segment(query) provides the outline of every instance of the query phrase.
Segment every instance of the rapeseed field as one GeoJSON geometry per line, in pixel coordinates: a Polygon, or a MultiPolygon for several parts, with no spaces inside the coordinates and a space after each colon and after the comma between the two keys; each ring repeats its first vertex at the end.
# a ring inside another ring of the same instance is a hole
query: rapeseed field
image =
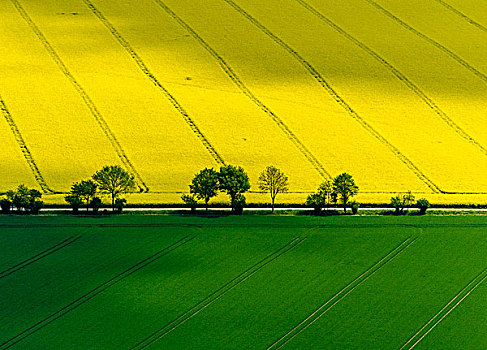
{"type": "Polygon", "coordinates": [[[358,202],[387,202],[392,194],[410,190],[434,203],[487,203],[487,128],[484,117],[487,110],[487,6],[474,1],[444,0],[345,0],[337,2],[321,0],[126,0],[7,0],[0,2],[0,141],[0,193],[21,183],[44,190],[46,202],[61,202],[72,182],[87,178],[104,164],[120,164],[134,175],[143,192],[130,196],[130,202],[178,203],[195,173],[203,168],[230,164],[241,165],[250,175],[254,191],[248,195],[248,202],[267,202],[267,196],[256,192],[258,175],[268,164],[278,167],[290,177],[290,192],[279,199],[288,203],[300,203],[324,180],[343,172],[352,174],[360,188],[358,202]]]}

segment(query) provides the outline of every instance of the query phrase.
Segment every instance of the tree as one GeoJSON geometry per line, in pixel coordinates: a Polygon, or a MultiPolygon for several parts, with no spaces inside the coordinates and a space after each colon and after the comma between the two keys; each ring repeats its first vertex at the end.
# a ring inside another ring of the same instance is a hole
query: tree
{"type": "Polygon", "coordinates": [[[205,168],[195,175],[192,181],[192,185],[189,185],[190,189],[190,193],[195,195],[197,199],[204,200],[206,209],[208,212],[208,203],[210,199],[218,194],[218,173],[214,170],[210,168],[205,168]]]}
{"type": "Polygon", "coordinates": [[[319,193],[313,193],[315,194],[311,194],[307,197],[305,205],[314,208],[314,213],[315,215],[319,215],[324,204],[323,197],[318,194],[319,193]]]}
{"type": "Polygon", "coordinates": [[[420,210],[419,213],[420,215],[424,215],[426,212],[426,211],[430,206],[430,204],[428,200],[423,198],[417,201],[417,206],[420,210]]]}
{"type": "Polygon", "coordinates": [[[11,208],[12,204],[13,203],[9,200],[7,199],[4,199],[0,200],[0,209],[1,209],[3,214],[7,214],[10,213],[11,208]]]}
{"type": "Polygon", "coordinates": [[[190,207],[191,211],[191,213],[195,213],[196,211],[197,201],[194,197],[193,195],[183,194],[181,197],[182,201],[188,206],[190,207]]]}
{"type": "Polygon", "coordinates": [[[93,180],[83,180],[83,181],[72,184],[70,195],[76,197],[86,204],[87,210],[90,206],[91,202],[96,195],[98,186],[93,180]]]}
{"type": "Polygon", "coordinates": [[[399,194],[394,197],[391,197],[391,204],[395,209],[395,213],[396,215],[403,214],[405,208],[410,208],[414,201],[415,197],[410,190],[407,193],[403,195],[399,195],[399,194]]]}
{"type": "Polygon", "coordinates": [[[19,212],[23,210],[36,214],[38,213],[43,206],[43,201],[41,200],[42,194],[41,192],[35,189],[30,189],[26,186],[22,184],[14,191],[7,191],[7,199],[16,207],[19,212]]]}
{"type": "Polygon", "coordinates": [[[330,180],[326,180],[318,187],[317,194],[321,197],[323,205],[324,206],[328,209],[328,207],[332,202],[336,202],[336,195],[333,190],[333,185],[330,180]]]}
{"type": "Polygon", "coordinates": [[[83,204],[83,201],[77,195],[69,194],[64,197],[65,201],[72,207],[74,215],[75,214],[77,214],[79,209],[83,204]]]}
{"type": "Polygon", "coordinates": [[[122,213],[123,209],[127,202],[125,198],[119,198],[115,200],[115,208],[116,208],[118,213],[122,213]]]}
{"type": "Polygon", "coordinates": [[[250,189],[250,184],[248,176],[245,172],[240,166],[237,167],[230,165],[219,168],[221,169],[218,175],[219,185],[220,190],[227,193],[231,197],[231,202],[232,212],[236,210],[236,203],[237,196],[242,194],[250,189]]]}
{"type": "Polygon", "coordinates": [[[258,181],[259,189],[270,194],[272,205],[272,212],[274,212],[275,199],[278,193],[284,193],[288,191],[288,178],[282,171],[277,168],[273,166],[268,166],[260,175],[258,181]]]}
{"type": "Polygon", "coordinates": [[[409,209],[413,204],[415,200],[415,196],[413,195],[411,191],[408,191],[403,197],[404,204],[405,208],[409,209]]]}
{"type": "Polygon", "coordinates": [[[111,202],[112,210],[115,211],[115,200],[122,195],[132,192],[136,190],[135,180],[133,175],[131,175],[119,166],[115,165],[116,166],[106,166],[104,167],[93,175],[93,180],[98,184],[98,188],[101,193],[111,197],[111,202]]]}
{"type": "Polygon", "coordinates": [[[395,214],[398,215],[399,215],[402,210],[403,205],[403,201],[400,195],[396,195],[395,197],[391,197],[391,204],[395,209],[395,214]]]}
{"type": "Polygon", "coordinates": [[[337,200],[340,200],[343,205],[344,211],[346,214],[346,209],[349,199],[357,194],[359,189],[355,183],[352,176],[347,173],[342,173],[336,177],[333,181],[333,191],[336,195],[337,200]]]}

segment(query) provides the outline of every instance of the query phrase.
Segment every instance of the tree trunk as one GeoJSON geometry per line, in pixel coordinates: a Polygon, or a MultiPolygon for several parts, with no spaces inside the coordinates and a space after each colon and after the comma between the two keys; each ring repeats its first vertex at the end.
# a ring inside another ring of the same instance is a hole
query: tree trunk
{"type": "Polygon", "coordinates": [[[275,200],[275,198],[272,198],[272,213],[274,213],[274,209],[275,205],[274,206],[275,200]]]}
{"type": "Polygon", "coordinates": [[[343,202],[344,213],[346,213],[346,206],[347,202],[345,198],[344,197],[343,202]]]}
{"type": "Polygon", "coordinates": [[[206,212],[208,212],[208,205],[209,199],[207,198],[206,197],[205,202],[206,212]]]}
{"type": "Polygon", "coordinates": [[[114,206],[115,200],[115,196],[116,195],[112,194],[112,210],[114,213],[115,209],[115,204],[114,206]]]}

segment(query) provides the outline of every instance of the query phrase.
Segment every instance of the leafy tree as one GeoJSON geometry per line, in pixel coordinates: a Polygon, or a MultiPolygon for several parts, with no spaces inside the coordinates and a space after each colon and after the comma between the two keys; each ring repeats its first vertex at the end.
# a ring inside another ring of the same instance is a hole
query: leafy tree
{"type": "Polygon", "coordinates": [[[305,205],[314,208],[314,213],[315,215],[319,215],[324,204],[323,197],[318,194],[319,193],[313,193],[315,194],[311,194],[307,197],[305,205]]]}
{"type": "Polygon", "coordinates": [[[327,208],[332,202],[336,202],[336,195],[333,190],[333,184],[328,180],[319,185],[316,193],[308,195],[305,205],[309,206],[314,208],[314,214],[319,215],[323,207],[327,208]]]}
{"type": "Polygon", "coordinates": [[[430,204],[428,200],[423,198],[417,201],[417,206],[420,210],[419,213],[420,215],[424,215],[426,212],[426,211],[430,206],[430,204]]]}
{"type": "Polygon", "coordinates": [[[190,186],[190,193],[195,195],[197,199],[204,200],[206,209],[208,212],[208,203],[210,199],[218,194],[218,173],[214,170],[210,168],[205,168],[195,175],[190,186]]]}
{"type": "Polygon", "coordinates": [[[272,212],[274,212],[275,199],[278,193],[284,193],[288,191],[288,177],[279,169],[273,166],[269,166],[260,174],[258,182],[259,188],[262,191],[268,192],[270,194],[272,205],[272,212]]]}
{"type": "Polygon", "coordinates": [[[332,203],[336,202],[336,194],[334,193],[332,181],[326,180],[318,187],[317,193],[322,199],[323,204],[328,210],[328,206],[332,203]]]}
{"type": "Polygon", "coordinates": [[[351,201],[350,203],[351,211],[352,209],[352,214],[355,215],[358,213],[359,205],[360,204],[355,201],[351,201]]]}
{"type": "Polygon", "coordinates": [[[123,209],[127,202],[125,198],[119,198],[115,200],[115,207],[118,213],[122,213],[123,209]]]}
{"type": "Polygon", "coordinates": [[[355,183],[352,176],[347,173],[342,173],[336,177],[333,181],[333,191],[336,196],[337,200],[340,200],[343,205],[344,211],[346,213],[347,204],[350,198],[354,196],[358,193],[359,188],[355,183]]]}
{"type": "Polygon", "coordinates": [[[83,202],[78,195],[70,194],[64,197],[65,201],[72,207],[74,215],[75,214],[77,214],[79,209],[83,204],[83,202]]]}
{"type": "Polygon", "coordinates": [[[244,195],[240,193],[239,193],[235,196],[234,203],[234,213],[238,215],[242,215],[244,206],[246,205],[246,199],[244,195]]]}
{"type": "Polygon", "coordinates": [[[395,214],[398,215],[399,215],[402,210],[403,206],[403,200],[400,195],[396,195],[395,197],[391,197],[391,204],[395,209],[395,214]]]}
{"type": "Polygon", "coordinates": [[[99,210],[102,205],[102,201],[101,198],[97,197],[94,197],[91,201],[89,205],[90,205],[93,210],[94,213],[98,213],[99,210]]]}
{"type": "Polygon", "coordinates": [[[8,214],[10,211],[12,206],[12,202],[10,200],[6,199],[2,199],[1,201],[0,199],[0,207],[2,211],[3,214],[8,214]]]}
{"type": "Polygon", "coordinates": [[[407,193],[403,195],[399,195],[399,194],[394,197],[391,197],[391,204],[395,209],[395,213],[396,215],[403,214],[405,209],[406,208],[410,208],[414,201],[415,197],[410,190],[407,193]]]}
{"type": "Polygon", "coordinates": [[[71,188],[71,195],[77,197],[86,204],[87,210],[90,206],[92,199],[96,196],[98,185],[92,180],[84,180],[73,184],[71,188]]]}
{"type": "Polygon", "coordinates": [[[18,186],[17,190],[7,192],[7,200],[11,202],[17,209],[19,211],[25,210],[35,214],[37,214],[43,206],[43,202],[40,200],[42,196],[41,192],[35,189],[30,189],[26,186],[22,184],[18,186]]]}
{"type": "Polygon", "coordinates": [[[196,212],[197,201],[193,195],[182,194],[181,198],[185,204],[191,208],[191,212],[194,213],[196,212]]]}
{"type": "Polygon", "coordinates": [[[111,202],[112,210],[115,211],[115,200],[122,195],[136,191],[134,176],[130,174],[119,166],[115,165],[116,166],[106,166],[104,167],[93,175],[93,180],[97,183],[100,193],[104,194],[111,197],[111,202]]]}
{"type": "Polygon", "coordinates": [[[245,172],[240,166],[237,167],[230,165],[219,168],[221,169],[218,175],[219,185],[220,190],[227,193],[231,197],[231,202],[232,212],[233,210],[235,213],[238,196],[242,194],[250,189],[250,184],[248,176],[245,172]]]}

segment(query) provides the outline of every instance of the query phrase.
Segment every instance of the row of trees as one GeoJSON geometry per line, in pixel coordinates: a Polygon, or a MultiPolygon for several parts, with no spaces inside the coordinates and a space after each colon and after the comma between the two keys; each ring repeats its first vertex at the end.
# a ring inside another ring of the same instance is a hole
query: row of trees
{"type": "MultiPolygon", "coordinates": [[[[219,172],[209,168],[205,168],[195,175],[192,182],[189,186],[190,194],[185,194],[181,197],[184,202],[194,210],[198,200],[203,200],[205,204],[206,210],[208,210],[208,202],[217,195],[219,191],[226,193],[230,196],[232,211],[240,213],[245,203],[245,198],[244,193],[250,189],[249,177],[242,168],[229,165],[220,168],[219,172]]],[[[332,204],[340,203],[343,207],[345,213],[351,198],[357,194],[359,189],[355,183],[353,178],[350,174],[344,173],[339,175],[332,181],[326,181],[320,185],[316,193],[309,195],[306,201],[306,205],[314,208],[316,213],[320,212],[322,208],[327,207],[332,204]]],[[[260,175],[258,181],[258,186],[261,191],[270,195],[272,212],[274,212],[276,196],[280,193],[288,193],[289,183],[288,177],[279,169],[273,166],[268,166],[260,175]]],[[[352,203],[352,210],[356,210],[359,206],[354,202],[352,203]]]]}
{"type": "MultiPolygon", "coordinates": [[[[73,209],[75,213],[83,206],[96,212],[102,205],[102,197],[110,197],[112,210],[121,212],[126,202],[122,196],[136,190],[135,178],[119,166],[105,166],[94,174],[91,179],[79,181],[72,184],[70,192],[65,196],[65,200],[73,209]]],[[[248,175],[241,166],[226,165],[222,167],[217,171],[211,168],[205,168],[195,175],[189,187],[189,194],[182,195],[182,200],[195,211],[199,199],[203,200],[207,211],[209,201],[220,192],[226,193],[230,198],[232,212],[241,214],[246,201],[245,194],[251,187],[248,175]]],[[[332,205],[340,204],[346,214],[348,205],[355,214],[358,209],[358,203],[350,200],[358,193],[359,189],[351,175],[343,172],[332,180],[327,180],[320,185],[315,193],[308,195],[306,205],[313,208],[316,214],[332,205]]],[[[8,213],[14,206],[18,211],[37,213],[43,206],[42,193],[37,190],[21,185],[14,191],[8,191],[4,199],[0,201],[1,212],[8,213]]],[[[276,198],[278,194],[288,192],[289,184],[288,177],[279,169],[273,166],[269,166],[259,175],[258,186],[261,191],[270,194],[272,210],[274,212],[276,198]]],[[[391,198],[391,204],[395,209],[395,214],[401,214],[413,205],[415,198],[410,191],[403,195],[397,195],[391,198]]],[[[420,208],[420,213],[424,214],[430,203],[425,199],[419,199],[415,205],[420,208]]]]}
{"type": "Polygon", "coordinates": [[[17,212],[21,212],[37,214],[44,205],[43,201],[41,200],[42,196],[41,192],[35,189],[30,189],[26,186],[22,184],[18,186],[17,190],[11,190],[7,191],[4,199],[0,200],[0,208],[2,209],[2,213],[9,213],[15,208],[17,212]]]}
{"type": "MultiPolygon", "coordinates": [[[[241,167],[229,165],[221,167],[219,171],[209,168],[205,168],[195,175],[189,187],[191,193],[182,195],[182,200],[194,211],[199,200],[203,200],[207,211],[209,201],[220,192],[227,193],[230,197],[232,212],[241,213],[245,202],[244,193],[250,189],[249,177],[241,167]]],[[[354,214],[358,211],[359,204],[351,199],[358,194],[359,188],[350,174],[343,173],[330,180],[324,181],[313,194],[308,195],[305,204],[314,209],[315,214],[320,214],[323,209],[327,209],[332,205],[338,205],[342,206],[345,214],[349,206],[354,214]]],[[[288,192],[289,184],[288,177],[279,169],[273,166],[269,166],[259,174],[258,184],[259,190],[270,195],[272,212],[274,212],[276,198],[278,194],[288,192]]],[[[391,204],[395,209],[395,214],[404,214],[405,210],[412,207],[415,199],[414,195],[410,191],[403,195],[399,194],[391,198],[391,204]]],[[[420,214],[424,214],[430,205],[426,199],[419,199],[415,205],[420,209],[420,214]]]]}
{"type": "Polygon", "coordinates": [[[231,203],[232,212],[241,213],[246,202],[245,193],[251,188],[248,176],[241,166],[228,165],[220,168],[220,171],[218,172],[210,168],[206,168],[197,173],[189,186],[190,190],[190,194],[185,194],[181,197],[184,202],[194,210],[197,204],[197,200],[204,200],[206,209],[208,211],[208,202],[217,195],[219,191],[223,192],[229,195],[231,203]]]}
{"type": "Polygon", "coordinates": [[[119,166],[105,166],[94,174],[91,179],[73,183],[69,194],[65,196],[65,200],[73,209],[76,214],[81,206],[85,206],[87,211],[91,208],[95,213],[101,207],[102,203],[101,197],[106,197],[110,198],[111,202],[112,211],[116,211],[121,212],[126,203],[126,199],[120,197],[136,190],[135,178],[119,166]]]}
{"type": "MultiPolygon", "coordinates": [[[[392,198],[390,203],[395,209],[395,215],[402,215],[414,205],[415,197],[410,190],[404,195],[398,194],[392,198]]],[[[426,199],[422,198],[417,201],[415,207],[419,208],[419,212],[422,216],[426,211],[430,206],[430,202],[426,199]]]]}
{"type": "MultiPolygon", "coordinates": [[[[110,197],[112,210],[121,212],[126,200],[122,196],[136,190],[136,184],[133,176],[128,173],[119,166],[105,166],[94,174],[91,179],[73,183],[70,191],[65,197],[65,201],[73,208],[73,212],[77,213],[80,207],[86,206],[87,212],[90,208],[96,213],[102,205],[102,197],[110,197]]],[[[4,198],[0,200],[0,207],[3,213],[9,213],[15,208],[17,212],[31,213],[36,214],[44,205],[41,192],[35,189],[29,189],[26,185],[21,185],[15,190],[11,190],[6,193],[4,198]]]]}

